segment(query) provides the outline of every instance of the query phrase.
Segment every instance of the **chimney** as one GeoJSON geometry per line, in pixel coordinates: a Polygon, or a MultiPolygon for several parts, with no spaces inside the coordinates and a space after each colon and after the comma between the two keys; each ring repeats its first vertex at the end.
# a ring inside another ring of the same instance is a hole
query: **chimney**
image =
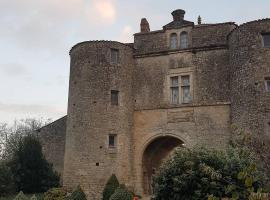
{"type": "Polygon", "coordinates": [[[171,13],[173,17],[173,21],[183,21],[184,19],[185,11],[181,9],[178,9],[176,10],[171,13]]]}
{"type": "Polygon", "coordinates": [[[141,32],[145,33],[143,32],[150,32],[150,27],[148,22],[146,18],[142,18],[141,21],[140,25],[141,31],[141,32]]]}

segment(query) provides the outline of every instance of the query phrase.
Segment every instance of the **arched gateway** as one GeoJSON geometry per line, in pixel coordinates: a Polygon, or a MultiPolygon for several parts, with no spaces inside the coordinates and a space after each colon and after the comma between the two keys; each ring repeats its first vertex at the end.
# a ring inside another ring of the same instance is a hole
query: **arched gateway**
{"type": "Polygon", "coordinates": [[[152,194],[152,181],[153,177],[157,172],[161,166],[162,162],[166,160],[176,147],[181,147],[185,143],[179,139],[175,137],[171,136],[162,136],[164,137],[159,137],[150,142],[145,149],[143,155],[142,166],[143,178],[142,176],[143,187],[143,191],[145,195],[149,195],[152,194]]]}

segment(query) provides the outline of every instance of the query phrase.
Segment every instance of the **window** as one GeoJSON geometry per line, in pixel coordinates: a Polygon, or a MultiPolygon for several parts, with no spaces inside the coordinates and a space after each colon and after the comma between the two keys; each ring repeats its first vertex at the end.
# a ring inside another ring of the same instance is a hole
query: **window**
{"type": "Polygon", "coordinates": [[[266,91],[269,92],[270,92],[270,77],[269,77],[265,78],[266,91]]]}
{"type": "Polygon", "coordinates": [[[177,42],[178,44],[177,38],[177,34],[176,33],[172,33],[170,37],[170,48],[172,49],[176,49],[178,45],[177,42]]]}
{"type": "Polygon", "coordinates": [[[192,100],[191,95],[191,94],[190,75],[185,75],[183,76],[175,76],[170,78],[171,86],[170,84],[171,96],[171,102],[172,104],[187,103],[191,103],[192,100]]]}
{"type": "Polygon", "coordinates": [[[174,77],[171,77],[171,103],[175,104],[179,103],[179,89],[178,76],[174,77]]]}
{"type": "Polygon", "coordinates": [[[109,141],[108,140],[109,148],[115,148],[116,146],[116,139],[117,135],[113,134],[110,134],[108,139],[109,141]]]}
{"type": "Polygon", "coordinates": [[[187,32],[182,32],[180,35],[180,48],[188,48],[188,36],[187,32]]]}
{"type": "Polygon", "coordinates": [[[115,90],[111,90],[111,105],[118,105],[118,101],[119,91],[115,90]]]}
{"type": "Polygon", "coordinates": [[[270,47],[270,33],[266,33],[268,34],[262,34],[263,37],[264,47],[270,47]]]}
{"type": "Polygon", "coordinates": [[[117,49],[111,49],[111,63],[116,64],[118,63],[119,59],[119,50],[117,49]]]}
{"type": "Polygon", "coordinates": [[[181,89],[182,103],[190,103],[191,101],[190,85],[190,76],[186,75],[188,76],[181,76],[181,89]]]}

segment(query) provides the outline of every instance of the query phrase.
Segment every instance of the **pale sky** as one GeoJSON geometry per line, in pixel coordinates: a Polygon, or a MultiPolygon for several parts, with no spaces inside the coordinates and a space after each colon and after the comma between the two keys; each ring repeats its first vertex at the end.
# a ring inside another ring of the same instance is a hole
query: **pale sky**
{"type": "Polygon", "coordinates": [[[235,22],[239,24],[257,19],[270,17],[270,0],[206,0],[202,1],[194,0],[92,0],[0,0],[0,92],[0,122],[6,122],[10,123],[15,119],[30,117],[39,117],[56,119],[66,114],[68,97],[69,65],[69,51],[72,46],[81,41],[102,39],[103,40],[117,40],[121,42],[133,42],[133,33],[138,32],[141,18],[146,17],[150,24],[151,30],[159,30],[164,25],[172,21],[171,12],[176,9],[186,9],[186,20],[197,22],[197,15],[201,15],[203,23],[235,22]]]}

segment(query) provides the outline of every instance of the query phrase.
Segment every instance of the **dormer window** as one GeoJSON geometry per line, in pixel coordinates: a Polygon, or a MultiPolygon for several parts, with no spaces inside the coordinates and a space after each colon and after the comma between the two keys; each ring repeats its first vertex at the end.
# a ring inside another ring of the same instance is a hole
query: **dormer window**
{"type": "Polygon", "coordinates": [[[262,34],[263,40],[263,46],[266,47],[270,47],[270,33],[264,33],[266,34],[262,34]]]}
{"type": "Polygon", "coordinates": [[[177,35],[176,33],[172,33],[170,36],[170,49],[177,49],[178,44],[177,35]]]}
{"type": "Polygon", "coordinates": [[[183,31],[180,35],[180,47],[181,49],[186,48],[188,48],[188,33],[184,31],[184,33],[183,31]]]}

